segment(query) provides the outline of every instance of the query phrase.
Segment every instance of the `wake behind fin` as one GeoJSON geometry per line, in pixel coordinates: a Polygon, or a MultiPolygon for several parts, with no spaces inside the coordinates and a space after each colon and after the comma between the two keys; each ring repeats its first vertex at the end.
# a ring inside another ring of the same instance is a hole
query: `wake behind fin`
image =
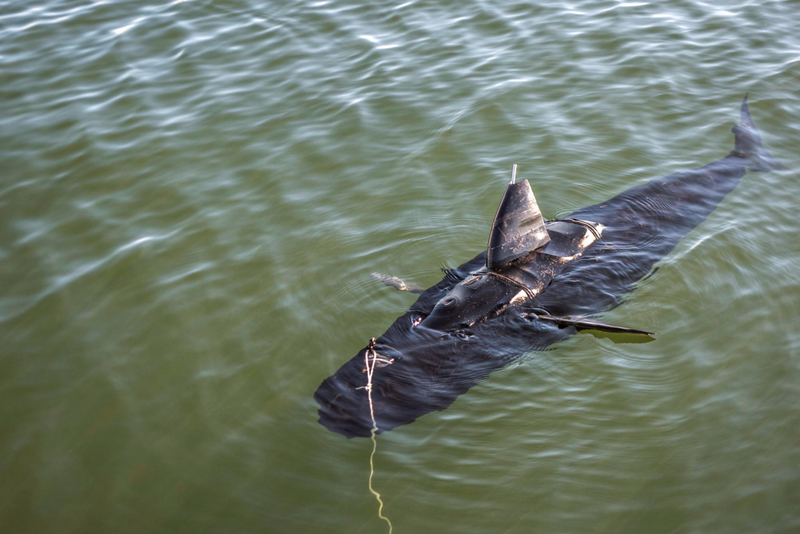
{"type": "Polygon", "coordinates": [[[741,124],[734,126],[731,131],[735,134],[735,147],[731,155],[748,158],[747,168],[752,171],[761,172],[767,172],[773,170],[780,170],[785,168],[781,162],[770,154],[761,144],[761,136],[752,119],[747,102],[748,95],[747,92],[741,104],[740,118],[741,124]]]}

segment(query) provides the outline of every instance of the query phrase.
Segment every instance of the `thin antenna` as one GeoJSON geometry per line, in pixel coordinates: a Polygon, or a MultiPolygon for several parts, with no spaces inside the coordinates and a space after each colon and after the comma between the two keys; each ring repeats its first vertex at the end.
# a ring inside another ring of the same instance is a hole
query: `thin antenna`
{"type": "Polygon", "coordinates": [[[516,175],[517,169],[517,164],[513,164],[512,171],[512,176],[510,184],[515,184],[516,175]]]}

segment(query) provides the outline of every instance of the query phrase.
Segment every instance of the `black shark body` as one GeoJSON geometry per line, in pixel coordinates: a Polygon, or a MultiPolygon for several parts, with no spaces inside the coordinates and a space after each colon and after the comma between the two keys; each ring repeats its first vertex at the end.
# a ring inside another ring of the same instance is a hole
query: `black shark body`
{"type": "MultiPolygon", "coordinates": [[[[376,360],[371,386],[375,421],[379,433],[406,424],[431,411],[444,409],[479,381],[526,352],[544,349],[583,328],[647,334],[641,331],[610,326],[589,317],[617,306],[620,298],[686,235],[706,218],[749,170],[762,172],[783,167],[764,148],[749,113],[746,95],[741,107],[741,124],[733,127],[736,147],[730,154],[706,166],[677,173],[632,188],[604,202],[578,210],[567,219],[544,222],[527,181],[509,184],[495,219],[487,250],[455,269],[449,270],[438,284],[422,292],[413,306],[376,340],[370,356],[376,360]]],[[[369,436],[373,425],[366,387],[365,348],[320,385],[314,396],[319,405],[320,424],[347,437],[369,436]]]]}

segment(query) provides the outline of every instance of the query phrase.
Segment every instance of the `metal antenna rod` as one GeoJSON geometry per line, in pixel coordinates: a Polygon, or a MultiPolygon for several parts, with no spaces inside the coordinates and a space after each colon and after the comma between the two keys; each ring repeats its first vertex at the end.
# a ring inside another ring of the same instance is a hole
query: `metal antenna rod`
{"type": "Polygon", "coordinates": [[[512,173],[511,184],[515,184],[516,175],[517,169],[517,164],[513,164],[512,171],[512,173]]]}

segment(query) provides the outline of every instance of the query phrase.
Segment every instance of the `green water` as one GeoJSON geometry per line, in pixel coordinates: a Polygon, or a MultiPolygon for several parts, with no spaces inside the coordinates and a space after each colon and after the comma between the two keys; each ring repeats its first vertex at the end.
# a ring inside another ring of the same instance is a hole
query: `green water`
{"type": "Polygon", "coordinates": [[[0,533],[360,533],[388,531],[368,490],[370,440],[347,440],[316,424],[315,388],[413,303],[414,296],[389,289],[368,277],[375,270],[428,285],[481,250],[512,163],[530,180],[546,217],[561,217],[660,175],[708,163],[731,151],[739,102],[746,91],[766,146],[789,170],[749,176],[604,320],[659,333],[650,344],[618,344],[584,335],[523,358],[479,384],[448,408],[378,437],[374,482],[396,533],[602,532],[607,533],[787,533],[800,531],[800,179],[800,5],[796,2],[488,2],[259,2],[246,0],[149,2],[46,0],[40,3],[0,2],[0,533]]]}

